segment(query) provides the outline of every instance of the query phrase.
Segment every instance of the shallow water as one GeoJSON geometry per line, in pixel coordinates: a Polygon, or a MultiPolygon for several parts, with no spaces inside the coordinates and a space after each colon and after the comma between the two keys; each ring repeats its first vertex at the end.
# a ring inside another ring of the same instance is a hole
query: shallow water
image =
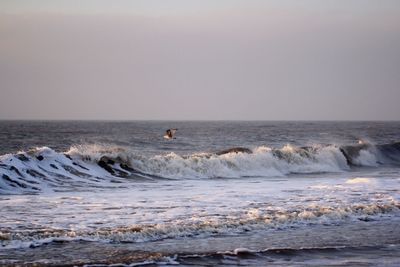
{"type": "Polygon", "coordinates": [[[400,265],[400,148],[397,142],[400,138],[400,123],[396,122],[0,122],[1,141],[0,175],[0,263],[5,265],[102,264],[179,264],[183,266],[245,265],[340,266],[354,265],[361,266],[400,265]],[[166,140],[162,138],[165,128],[178,128],[176,139],[166,140]],[[249,148],[251,153],[243,152],[217,153],[233,147],[249,148]]]}

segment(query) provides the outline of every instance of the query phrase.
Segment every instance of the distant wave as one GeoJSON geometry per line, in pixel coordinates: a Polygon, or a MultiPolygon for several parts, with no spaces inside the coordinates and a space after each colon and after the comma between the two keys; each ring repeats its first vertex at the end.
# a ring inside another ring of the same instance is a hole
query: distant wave
{"type": "Polygon", "coordinates": [[[377,167],[383,165],[400,163],[400,142],[391,144],[375,145],[364,143],[350,146],[318,145],[306,147],[298,147],[287,145],[279,149],[263,146],[252,149],[239,147],[213,153],[197,153],[184,156],[173,153],[148,157],[128,148],[112,146],[88,145],[75,146],[63,153],[57,152],[47,147],[37,148],[15,154],[8,154],[0,156],[0,194],[33,193],[52,191],[71,191],[84,190],[91,187],[102,188],[124,187],[128,179],[189,179],[214,178],[265,177],[276,177],[294,174],[305,174],[339,172],[349,171],[353,166],[362,166],[377,167]]]}

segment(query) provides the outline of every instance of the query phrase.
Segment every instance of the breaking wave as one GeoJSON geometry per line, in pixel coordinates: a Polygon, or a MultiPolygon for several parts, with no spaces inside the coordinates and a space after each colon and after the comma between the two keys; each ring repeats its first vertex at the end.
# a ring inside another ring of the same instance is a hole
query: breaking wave
{"type": "Polygon", "coordinates": [[[56,228],[28,229],[19,230],[3,228],[0,232],[0,248],[7,249],[17,248],[36,247],[46,244],[79,241],[115,243],[130,243],[154,241],[187,237],[205,237],[225,235],[236,235],[259,230],[292,228],[297,226],[315,224],[336,224],[346,219],[366,222],[378,220],[385,216],[392,216],[400,213],[400,202],[393,200],[380,203],[356,204],[339,206],[319,205],[298,206],[287,209],[269,206],[249,209],[232,213],[228,216],[221,216],[193,217],[187,220],[178,219],[167,222],[148,224],[134,224],[125,226],[90,228],[78,230],[56,228]]]}
{"type": "Polygon", "coordinates": [[[37,148],[27,151],[0,156],[0,194],[33,193],[52,191],[76,191],[94,187],[99,188],[106,188],[125,187],[127,181],[141,179],[195,179],[208,178],[269,177],[276,177],[294,174],[304,174],[338,172],[348,171],[354,166],[366,166],[375,167],[386,164],[400,164],[400,142],[396,143],[381,145],[361,144],[350,146],[320,145],[305,147],[298,147],[287,145],[279,149],[263,146],[252,149],[237,147],[214,153],[197,153],[185,156],[174,153],[151,156],[144,156],[129,148],[112,146],[86,145],[75,146],[63,153],[57,152],[47,147],[37,148]]]}

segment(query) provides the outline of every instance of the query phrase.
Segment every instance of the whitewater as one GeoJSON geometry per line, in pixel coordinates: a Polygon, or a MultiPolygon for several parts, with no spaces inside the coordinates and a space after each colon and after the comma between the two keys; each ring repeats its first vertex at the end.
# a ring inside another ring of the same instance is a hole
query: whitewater
{"type": "Polygon", "coordinates": [[[358,265],[379,266],[384,261],[387,266],[400,265],[400,122],[395,122],[153,122],[62,122],[2,121],[0,125],[0,264],[12,266],[29,265],[106,266],[113,264],[129,265],[234,266],[238,265],[255,266],[265,265],[286,266],[358,265]],[[162,139],[163,132],[170,127],[179,128],[176,141],[162,139]]]}

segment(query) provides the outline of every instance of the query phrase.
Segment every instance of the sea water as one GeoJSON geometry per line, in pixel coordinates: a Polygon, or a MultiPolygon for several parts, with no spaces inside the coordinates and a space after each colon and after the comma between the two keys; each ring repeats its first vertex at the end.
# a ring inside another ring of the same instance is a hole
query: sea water
{"type": "Polygon", "coordinates": [[[400,122],[238,122],[148,121],[114,122],[2,121],[0,128],[0,265],[126,265],[237,266],[313,266],[330,265],[339,266],[396,266],[400,264],[400,142],[400,122]],[[177,128],[176,139],[167,140],[162,137],[168,128],[177,128]]]}

